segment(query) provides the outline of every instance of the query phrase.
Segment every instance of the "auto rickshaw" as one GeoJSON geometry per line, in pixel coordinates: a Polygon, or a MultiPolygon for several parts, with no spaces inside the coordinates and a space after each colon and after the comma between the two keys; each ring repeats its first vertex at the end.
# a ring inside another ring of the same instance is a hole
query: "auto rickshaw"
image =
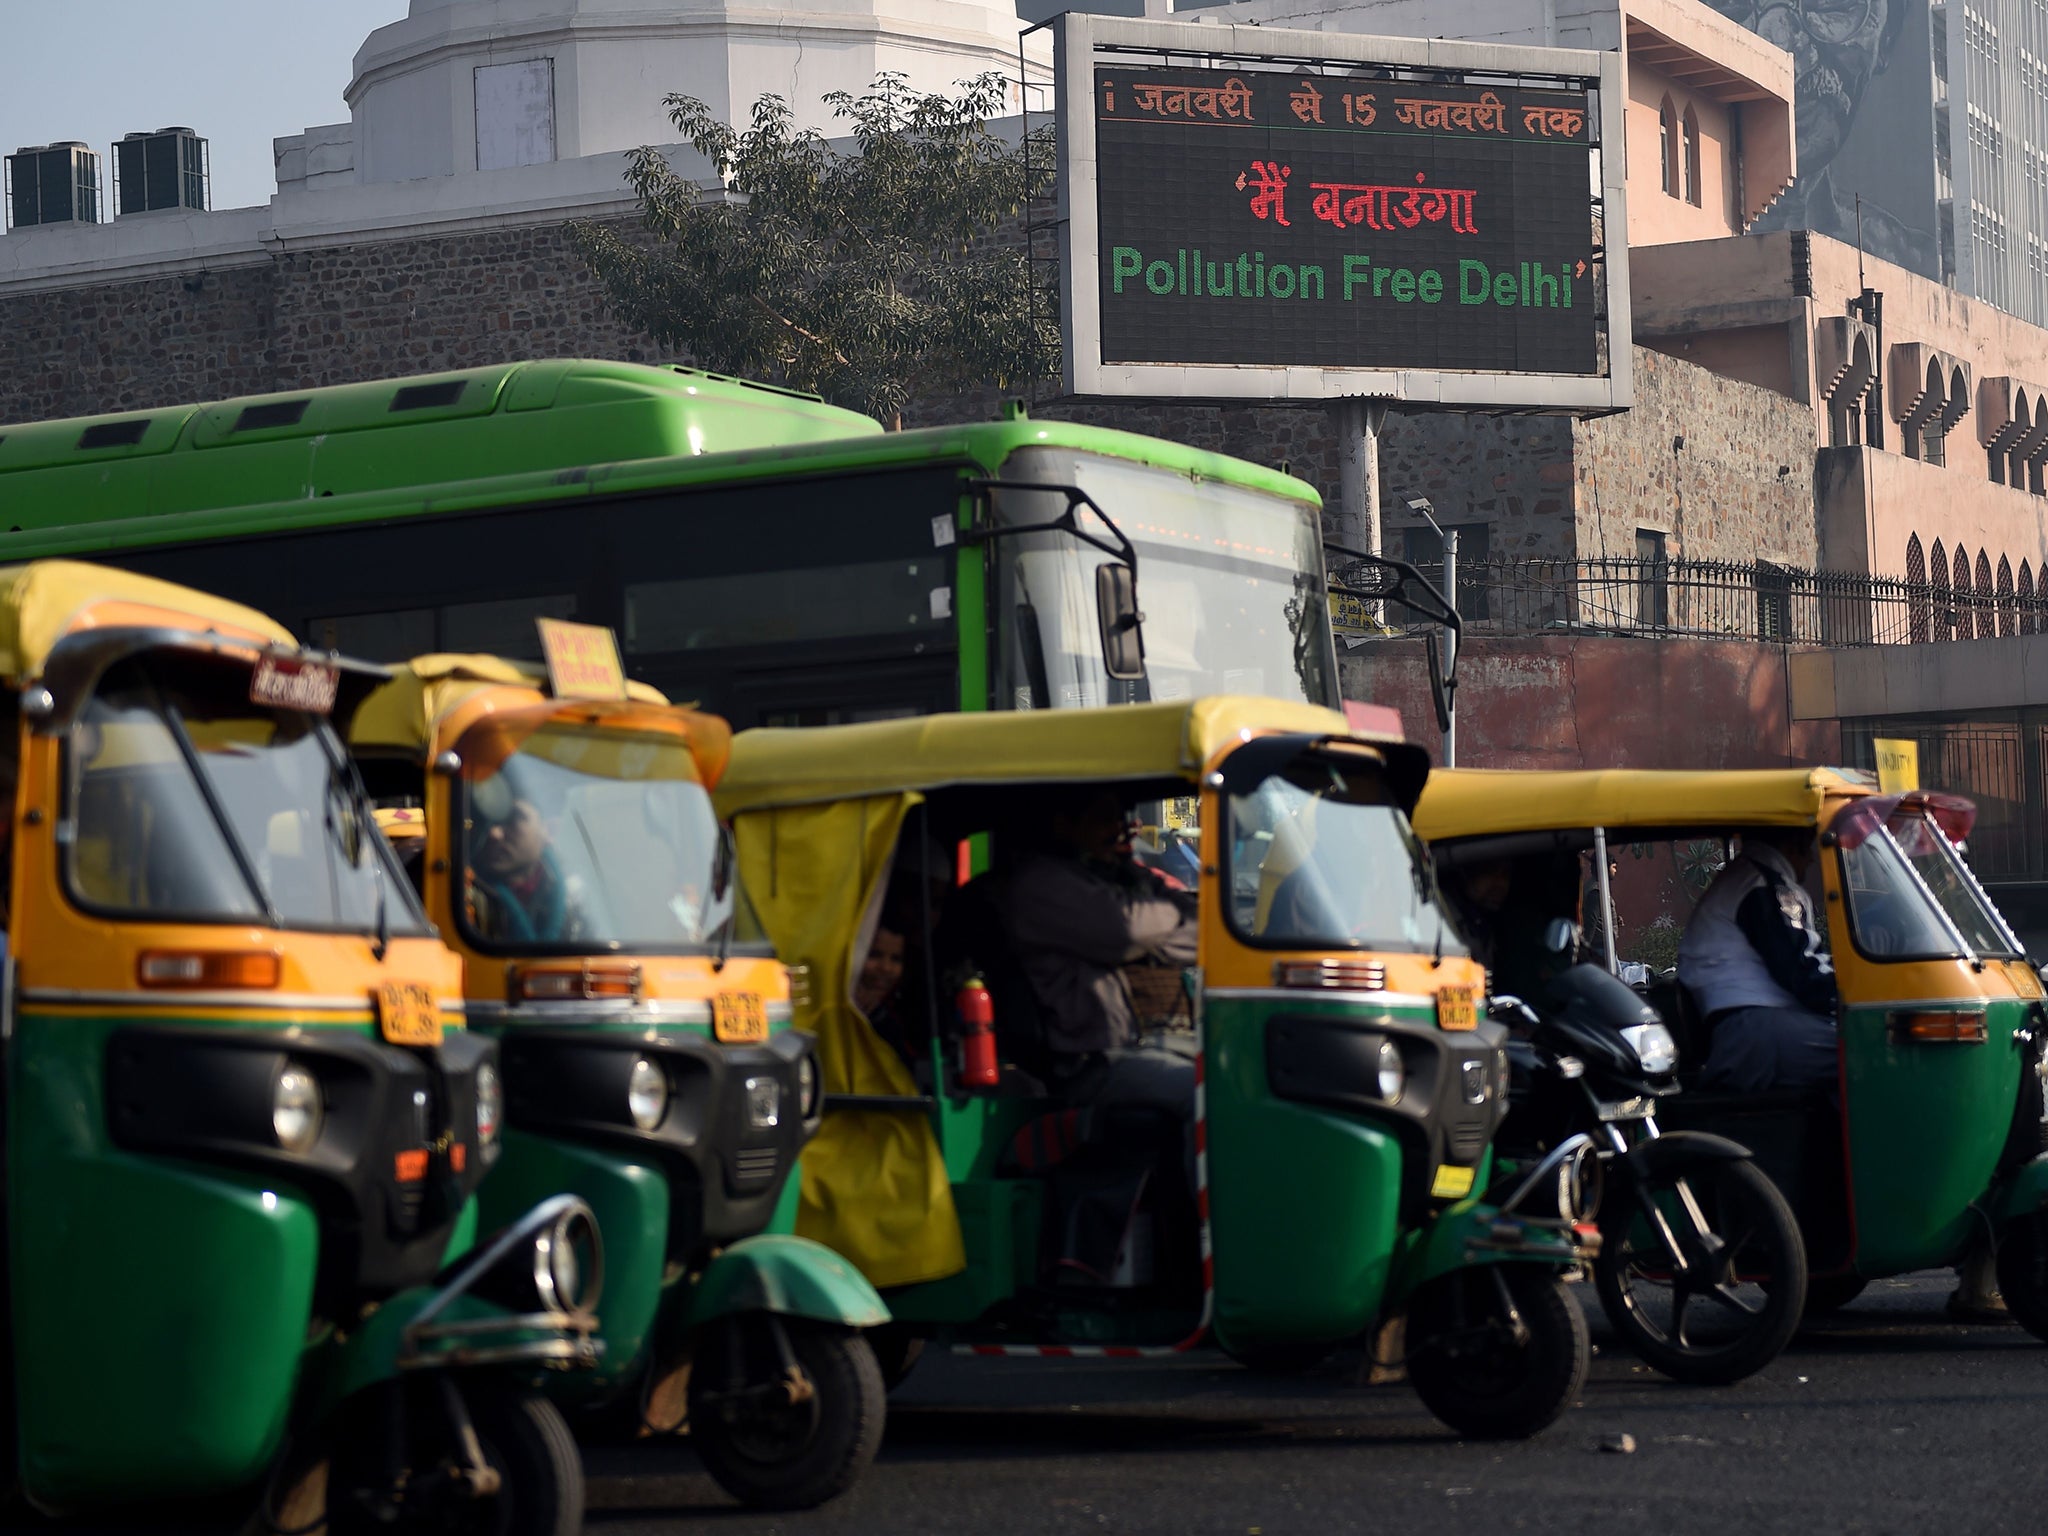
{"type": "MultiPolygon", "coordinates": [[[[1846,1304],[1873,1278],[1959,1263],[1995,1244],[1998,1283],[2015,1320],[2048,1341],[2048,1108],[2048,1008],[2039,976],[1960,852],[1975,810],[1959,797],[1925,792],[1881,793],[1870,777],[1847,769],[1749,771],[1447,772],[1433,775],[1416,811],[1416,827],[1442,856],[1593,849],[1603,891],[1610,857],[1652,857],[1666,886],[1700,893],[1745,829],[1796,827],[1816,839],[1818,894],[1839,989],[1837,1089],[1741,1095],[1690,1088],[1658,1105],[1665,1123],[1718,1133],[1752,1152],[1798,1213],[1809,1265],[1808,1315],[1846,1304]]],[[[1678,978],[1649,976],[1642,987],[1675,1036],[1681,1081],[1695,1074],[1711,1048],[1712,1021],[1700,1019],[1678,978]]]]}
{"type": "Polygon", "coordinates": [[[501,1153],[497,1046],[462,1028],[460,961],[439,942],[396,868],[327,715],[383,675],[300,647],[265,615],[146,577],[56,560],[0,570],[0,772],[10,808],[5,971],[0,975],[6,1308],[0,1308],[0,1485],[53,1515],[249,1493],[269,1529],[572,1533],[582,1526],[582,1470],[559,1412],[532,1388],[548,1368],[590,1364],[601,1255],[588,1206],[568,1196],[505,1212],[502,1229],[480,1240],[476,1190],[501,1153]]]}
{"type": "Polygon", "coordinates": [[[887,1409],[880,1373],[862,1331],[888,1319],[868,1281],[831,1250],[793,1235],[799,1152],[819,1120],[820,1084],[808,1037],[790,1028],[790,978],[754,925],[708,794],[724,769],[732,737],[725,723],[609,673],[614,698],[560,697],[543,669],[487,656],[429,655],[405,665],[354,714],[350,742],[390,830],[414,842],[428,911],[465,960],[471,1022],[500,1041],[506,1090],[504,1156],[484,1194],[486,1215],[564,1189],[595,1209],[607,1236],[609,1272],[599,1371],[564,1383],[565,1402],[611,1405],[633,1433],[688,1431],[711,1473],[737,1499],[772,1507],[809,1507],[846,1489],[875,1454],[887,1409]]]}
{"type": "Polygon", "coordinates": [[[934,1338],[989,1355],[1137,1357],[1212,1343],[1252,1366],[1299,1368],[1354,1340],[1388,1341],[1388,1320],[1405,1316],[1407,1374],[1435,1414],[1468,1436],[1524,1436],[1552,1423],[1580,1387],[1589,1353],[1582,1315],[1561,1280],[1580,1265],[1583,1211],[1563,1195],[1587,1147],[1562,1148],[1497,1205],[1479,1200],[1503,1103],[1506,1031],[1478,1015],[1482,976],[1434,900],[1426,861],[1404,818],[1429,771],[1424,752],[1397,739],[1353,733],[1339,713],[1269,700],[1220,697],[1102,709],[952,715],[832,727],[741,732],[718,797],[737,834],[741,872],[779,952],[811,974],[796,1022],[817,1035],[827,1115],[805,1158],[798,1230],[842,1251],[882,1289],[905,1344],[934,1338]],[[1103,789],[1144,812],[1153,863],[1194,889],[1199,963],[1125,978],[1195,1065],[1194,1125],[1144,1106],[1076,1106],[1052,1092],[1028,980],[1002,949],[1002,882],[1031,842],[1031,820],[1050,798],[1103,789]],[[885,1040],[853,995],[886,904],[911,933],[899,1044],[885,1040]]]}

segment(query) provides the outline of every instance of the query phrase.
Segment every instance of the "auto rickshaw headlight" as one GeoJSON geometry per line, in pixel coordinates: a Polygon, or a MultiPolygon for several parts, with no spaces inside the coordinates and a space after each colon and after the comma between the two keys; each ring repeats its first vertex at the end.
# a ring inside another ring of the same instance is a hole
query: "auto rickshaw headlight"
{"type": "Polygon", "coordinates": [[[476,1127],[479,1146],[487,1148],[495,1144],[499,1133],[502,1117],[502,1086],[496,1069],[489,1061],[479,1064],[475,1078],[476,1114],[476,1127]]]}
{"type": "Polygon", "coordinates": [[[1378,1048],[1377,1078],[1380,1095],[1388,1104],[1398,1103],[1405,1088],[1406,1070],[1398,1046],[1390,1039],[1382,1038],[1378,1048]]]}
{"type": "Polygon", "coordinates": [[[1623,1027],[1620,1032],[1636,1054],[1644,1072],[1652,1076],[1662,1076],[1674,1071],[1678,1061],[1678,1050],[1674,1039],[1666,1026],[1660,1022],[1623,1027]]]}
{"type": "Polygon", "coordinates": [[[815,1057],[807,1051],[799,1060],[797,1072],[797,1084],[800,1116],[806,1123],[817,1119],[821,1106],[820,1080],[815,1057]]]}
{"type": "Polygon", "coordinates": [[[533,1279],[535,1292],[545,1310],[575,1312],[594,1308],[602,1285],[602,1251],[596,1225],[587,1209],[580,1206],[562,1213],[536,1236],[533,1254],[533,1279]]]}
{"type": "Polygon", "coordinates": [[[753,1130],[771,1129],[780,1124],[781,1082],[773,1077],[750,1077],[745,1080],[744,1091],[748,1129],[753,1130]]]}
{"type": "Polygon", "coordinates": [[[323,1117],[320,1086],[312,1070],[288,1059],[276,1074],[273,1091],[273,1131],[281,1148],[295,1156],[309,1152],[319,1138],[323,1117]]]}
{"type": "Polygon", "coordinates": [[[643,1131],[652,1132],[662,1123],[668,1106],[669,1088],[667,1076],[658,1064],[644,1056],[635,1060],[630,1073],[628,1087],[628,1107],[634,1124],[643,1131]]]}

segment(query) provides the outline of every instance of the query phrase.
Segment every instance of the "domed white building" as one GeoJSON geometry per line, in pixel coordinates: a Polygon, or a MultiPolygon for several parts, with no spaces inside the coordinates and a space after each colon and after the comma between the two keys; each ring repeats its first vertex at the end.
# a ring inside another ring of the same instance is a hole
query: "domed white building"
{"type": "MultiPolygon", "coordinates": [[[[863,91],[881,71],[898,71],[919,91],[945,91],[963,79],[993,71],[1017,77],[1019,20],[1012,0],[481,0],[412,0],[407,19],[374,31],[357,54],[349,89],[355,179],[360,183],[403,181],[609,154],[677,137],[661,102],[671,92],[695,96],[727,121],[743,121],[761,94],[778,93],[793,105],[800,125],[833,132],[826,94],[863,91]]],[[[1049,79],[1048,48],[1040,35],[1033,74],[1049,79]]]]}

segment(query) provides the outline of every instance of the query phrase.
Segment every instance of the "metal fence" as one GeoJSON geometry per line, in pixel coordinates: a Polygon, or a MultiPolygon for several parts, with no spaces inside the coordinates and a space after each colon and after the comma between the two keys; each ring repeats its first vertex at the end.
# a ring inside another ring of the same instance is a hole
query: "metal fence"
{"type": "MultiPolygon", "coordinates": [[[[2005,589],[1982,592],[1941,584],[1781,566],[1773,563],[1613,558],[1581,560],[1522,559],[1458,562],[1456,600],[1468,634],[1532,635],[1553,632],[1734,638],[1841,646],[1890,645],[2048,633],[2048,582],[2042,591],[2005,589]]],[[[1424,565],[1423,572],[1442,586],[1442,567],[1424,565]]],[[[1389,621],[1408,628],[1421,627],[1389,613],[1389,621]]]]}

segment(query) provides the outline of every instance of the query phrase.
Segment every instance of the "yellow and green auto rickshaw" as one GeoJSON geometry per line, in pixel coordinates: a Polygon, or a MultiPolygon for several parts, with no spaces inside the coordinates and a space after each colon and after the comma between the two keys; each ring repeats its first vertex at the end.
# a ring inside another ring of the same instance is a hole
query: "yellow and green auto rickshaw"
{"type": "Polygon", "coordinates": [[[961,715],[739,735],[718,800],[733,821],[746,885],[779,952],[812,975],[796,1020],[818,1036],[828,1113],[805,1158],[798,1230],[844,1252],[885,1292],[900,1340],[886,1365],[900,1372],[927,1336],[991,1355],[1132,1357],[1212,1343],[1253,1366],[1299,1367],[1405,1316],[1406,1370],[1429,1408],[1465,1434],[1525,1436],[1552,1422],[1579,1390],[1588,1350],[1582,1315],[1561,1280],[1580,1265],[1583,1218],[1570,1195],[1588,1146],[1563,1147],[1497,1204],[1484,1201],[1491,1136],[1503,1111],[1505,1031],[1477,1013],[1482,976],[1434,900],[1426,861],[1405,820],[1429,768],[1419,748],[1350,731],[1343,716],[1310,706],[1231,697],[1100,709],[961,715]],[[1155,887],[1180,886],[1199,933],[1195,965],[1127,968],[1121,983],[1164,1050],[1194,1064],[1193,1126],[1158,1104],[1073,1103],[1052,1090],[1043,1007],[1005,934],[1005,878],[1031,848],[1046,811],[1081,795],[1144,811],[1155,887]],[[906,930],[904,978],[892,1003],[854,1001],[896,946],[890,925],[906,930]]]}
{"type": "Polygon", "coordinates": [[[471,1023],[500,1042],[507,1097],[503,1157],[484,1193],[486,1217],[555,1191],[571,1191],[595,1209],[607,1238],[608,1272],[600,1371],[563,1383],[565,1402],[622,1406],[633,1430],[687,1430],[716,1479],[743,1502],[807,1508],[846,1489],[875,1454],[885,1418],[885,1387],[862,1331],[888,1319],[870,1284],[831,1250],[793,1235],[798,1157],[819,1116],[819,1081],[809,1037],[790,1028],[789,974],[757,932],[710,799],[731,748],[726,724],[612,675],[616,698],[558,697],[543,670],[485,655],[418,657],[358,708],[350,741],[388,829],[410,844],[429,913],[465,960],[471,1023]]]}
{"type": "MultiPolygon", "coordinates": [[[[1959,1263],[1995,1244],[1998,1285],[2015,1319],[2048,1341],[2048,1008],[2040,978],[1959,850],[1975,815],[1967,800],[1935,793],[1881,794],[1868,776],[1841,769],[1747,771],[1449,772],[1433,775],[1416,812],[1416,828],[1454,862],[1594,850],[1603,889],[1609,864],[1651,860],[1651,882],[1698,897],[1746,830],[1792,829],[1814,840],[1819,900],[1838,988],[1836,1087],[1746,1094],[1689,1088],[1657,1105],[1666,1125],[1717,1132],[1752,1152],[1797,1211],[1809,1265],[1808,1314],[1847,1304],[1873,1278],[1959,1263]]],[[[1711,1050],[1713,1020],[1700,1018],[1679,974],[1643,968],[1642,990],[1675,1035],[1681,1082],[1694,1075],[1711,1050]]],[[[1642,1278],[1669,1283],[1669,1264],[1647,1263],[1642,1278]]],[[[1681,914],[1665,914],[1660,930],[1671,935],[1681,914]]]]}
{"type": "Polygon", "coordinates": [[[437,939],[391,858],[327,715],[383,676],[301,648],[263,614],[148,578],[64,561],[0,569],[0,779],[9,803],[6,956],[0,991],[5,1174],[0,1482],[51,1514],[249,1491],[271,1527],[330,1531],[490,1529],[562,1536],[581,1528],[581,1466],[559,1412],[532,1388],[548,1366],[590,1365],[600,1253],[588,1206],[568,1196],[505,1214],[502,1230],[479,1240],[477,1189],[501,1152],[497,1046],[463,1029],[460,963],[437,939]]]}

